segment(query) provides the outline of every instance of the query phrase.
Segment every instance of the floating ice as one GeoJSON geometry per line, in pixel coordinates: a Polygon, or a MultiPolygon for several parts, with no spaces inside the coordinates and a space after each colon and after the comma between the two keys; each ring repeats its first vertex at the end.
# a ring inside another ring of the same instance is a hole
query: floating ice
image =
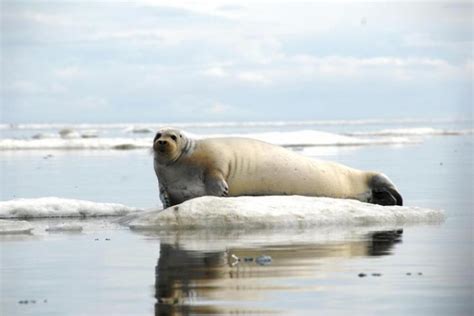
{"type": "Polygon", "coordinates": [[[98,132],[97,130],[86,130],[82,132],[81,132],[80,136],[82,137],[80,138],[98,138],[99,133],[98,132]]]}
{"type": "Polygon", "coordinates": [[[296,196],[275,196],[224,198],[207,196],[189,200],[179,205],[168,208],[162,211],[148,211],[135,216],[130,216],[125,222],[132,229],[152,229],[201,228],[206,227],[215,229],[232,227],[255,228],[295,227],[301,228],[319,226],[353,226],[376,225],[399,225],[413,223],[430,223],[443,221],[444,215],[443,211],[416,207],[398,206],[385,206],[363,203],[355,200],[323,198],[296,196]]]}
{"type": "Polygon", "coordinates": [[[326,146],[351,146],[374,145],[397,144],[415,143],[420,141],[414,139],[398,137],[389,137],[373,139],[368,139],[325,132],[312,130],[301,130],[303,131],[279,132],[252,133],[250,134],[220,134],[208,135],[196,138],[219,137],[244,137],[256,139],[270,143],[286,147],[326,146]]]}
{"type": "Polygon", "coordinates": [[[58,224],[50,226],[48,226],[45,230],[49,232],[81,232],[83,229],[84,228],[80,225],[68,223],[64,223],[62,224],[58,224]]]}
{"type": "Polygon", "coordinates": [[[73,139],[52,138],[48,139],[32,139],[28,140],[24,139],[0,139],[0,150],[41,149],[74,149],[78,150],[85,149],[83,150],[122,149],[151,148],[152,139],[145,138],[137,139],[131,138],[77,138],[73,139]]]}
{"type": "Polygon", "coordinates": [[[80,134],[73,129],[69,128],[63,128],[58,132],[61,137],[61,138],[66,139],[71,139],[80,138],[80,134]]]}
{"type": "Polygon", "coordinates": [[[0,219],[0,234],[12,234],[23,233],[27,233],[31,232],[32,229],[33,231],[33,227],[29,222],[25,221],[11,220],[6,220],[0,219]]]}
{"type": "Polygon", "coordinates": [[[44,139],[53,138],[57,138],[57,135],[50,133],[38,133],[34,135],[33,134],[32,139],[44,139]]]}
{"type": "Polygon", "coordinates": [[[129,213],[139,211],[139,209],[115,203],[98,203],[89,201],[51,197],[43,197],[45,198],[27,199],[18,199],[0,202],[0,218],[37,218],[60,217],[86,217],[109,216],[119,216],[129,214],[129,213]]]}
{"type": "Polygon", "coordinates": [[[144,133],[142,134],[152,133],[156,131],[158,129],[149,128],[151,127],[139,126],[130,126],[132,127],[127,127],[124,131],[128,133],[144,133]]]}
{"type": "MultiPolygon", "coordinates": [[[[324,146],[351,146],[374,145],[415,143],[420,141],[417,139],[398,137],[387,137],[372,139],[367,139],[351,136],[347,136],[331,133],[309,130],[304,131],[256,133],[252,134],[216,134],[200,135],[188,134],[196,138],[221,137],[244,137],[258,139],[270,143],[287,147],[324,146]]],[[[28,139],[0,139],[0,150],[44,149],[92,149],[96,150],[103,149],[126,149],[151,148],[152,144],[152,137],[126,138],[116,137],[118,138],[83,138],[80,135],[73,138],[50,138],[28,139]]]]}
{"type": "Polygon", "coordinates": [[[468,135],[474,133],[474,129],[461,129],[457,130],[441,129],[437,129],[429,127],[418,127],[414,128],[408,128],[386,129],[376,131],[356,132],[346,133],[346,135],[355,136],[409,136],[419,136],[442,135],[468,135]]]}

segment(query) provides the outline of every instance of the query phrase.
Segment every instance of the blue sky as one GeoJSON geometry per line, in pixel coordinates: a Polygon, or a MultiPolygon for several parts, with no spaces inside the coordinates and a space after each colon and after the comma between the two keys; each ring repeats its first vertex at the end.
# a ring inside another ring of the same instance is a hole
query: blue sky
{"type": "Polygon", "coordinates": [[[249,0],[238,1],[216,0],[186,1],[41,1],[1,0],[1,122],[28,122],[158,122],[349,119],[368,118],[472,118],[473,88],[473,2],[455,3],[451,1],[421,2],[400,1],[396,2],[317,1],[249,0]]]}

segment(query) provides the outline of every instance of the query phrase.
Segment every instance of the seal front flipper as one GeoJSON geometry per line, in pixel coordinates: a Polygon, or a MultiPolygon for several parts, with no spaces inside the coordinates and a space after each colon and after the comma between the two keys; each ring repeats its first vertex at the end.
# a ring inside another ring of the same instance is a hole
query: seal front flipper
{"type": "Polygon", "coordinates": [[[218,196],[223,197],[227,197],[229,193],[229,191],[227,183],[221,175],[217,173],[209,173],[205,175],[204,182],[205,187],[206,195],[218,196]]]}
{"type": "Polygon", "coordinates": [[[163,206],[164,209],[169,207],[172,206],[171,203],[169,195],[165,189],[160,183],[159,185],[159,190],[160,194],[159,194],[161,202],[162,202],[163,206]]]}

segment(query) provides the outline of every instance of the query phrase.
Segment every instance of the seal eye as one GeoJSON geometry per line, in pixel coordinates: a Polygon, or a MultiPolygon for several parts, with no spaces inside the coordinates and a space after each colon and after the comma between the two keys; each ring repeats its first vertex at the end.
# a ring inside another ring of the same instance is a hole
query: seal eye
{"type": "Polygon", "coordinates": [[[162,134],[161,133],[157,133],[153,141],[154,142],[162,136],[162,134]]]}
{"type": "Polygon", "coordinates": [[[177,137],[175,135],[171,135],[172,140],[175,141],[177,140],[177,137]]]}

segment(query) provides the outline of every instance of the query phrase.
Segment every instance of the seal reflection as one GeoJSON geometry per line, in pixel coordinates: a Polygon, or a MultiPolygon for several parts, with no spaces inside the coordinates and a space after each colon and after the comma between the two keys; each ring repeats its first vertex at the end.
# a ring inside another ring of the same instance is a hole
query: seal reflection
{"type": "Polygon", "coordinates": [[[393,253],[394,245],[401,243],[403,230],[396,230],[368,232],[358,239],[342,242],[338,241],[307,243],[288,243],[248,245],[245,241],[240,245],[233,236],[219,240],[222,245],[216,246],[207,238],[176,235],[160,238],[160,255],[155,270],[155,315],[223,314],[233,313],[252,314],[262,314],[280,312],[272,309],[256,309],[251,303],[264,298],[266,292],[278,290],[285,291],[289,286],[276,286],[274,282],[268,282],[279,278],[302,278],[328,272],[338,272],[338,261],[355,257],[385,256],[393,253]],[[255,259],[263,254],[271,258],[269,265],[259,265],[255,259]]]}

